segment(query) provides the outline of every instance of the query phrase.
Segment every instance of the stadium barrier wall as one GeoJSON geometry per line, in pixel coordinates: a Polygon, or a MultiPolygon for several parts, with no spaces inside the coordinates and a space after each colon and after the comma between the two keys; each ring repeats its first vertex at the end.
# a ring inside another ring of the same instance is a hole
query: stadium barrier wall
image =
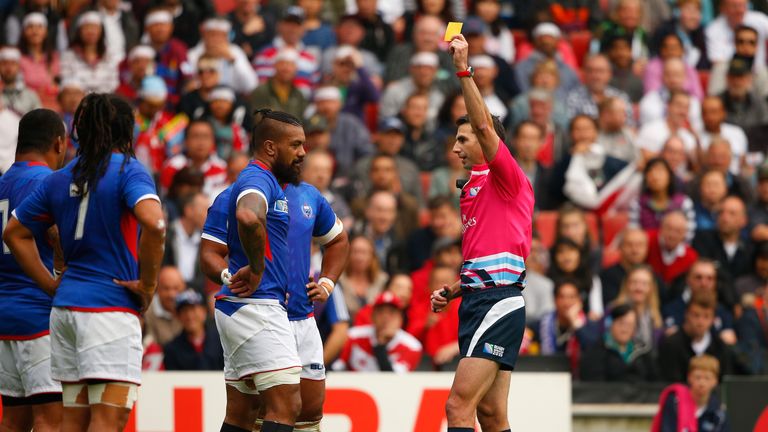
{"type": "MultiPolygon", "coordinates": [[[[453,378],[453,373],[435,373],[397,374],[382,373],[332,373],[328,375],[328,388],[325,408],[324,431],[339,432],[445,432],[444,406],[453,378]]],[[[157,372],[143,374],[143,384],[140,388],[138,401],[125,432],[214,432],[219,430],[225,413],[226,396],[222,373],[214,372],[157,372]]],[[[571,379],[568,373],[512,373],[512,387],[509,402],[512,430],[571,431],[571,379]]]]}

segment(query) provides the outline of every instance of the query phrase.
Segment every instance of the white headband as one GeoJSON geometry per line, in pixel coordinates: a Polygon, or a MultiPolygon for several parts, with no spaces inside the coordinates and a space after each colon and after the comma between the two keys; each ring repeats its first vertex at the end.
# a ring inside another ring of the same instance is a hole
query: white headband
{"type": "Polygon", "coordinates": [[[17,48],[13,47],[6,47],[1,49],[0,50],[0,61],[18,61],[22,58],[20,52],[17,48]]]}
{"type": "Polygon", "coordinates": [[[231,32],[231,26],[230,22],[224,19],[217,18],[213,18],[204,22],[203,27],[203,31],[219,31],[227,33],[231,32]]]}
{"type": "Polygon", "coordinates": [[[22,25],[24,27],[31,25],[40,25],[44,27],[48,27],[48,22],[47,17],[43,14],[39,12],[33,12],[26,15],[23,20],[22,25]]]}
{"type": "Polygon", "coordinates": [[[160,11],[155,11],[147,15],[145,19],[145,26],[150,26],[150,25],[162,23],[167,24],[173,22],[173,17],[171,13],[167,11],[163,10],[158,10],[160,11]]]}
{"type": "Polygon", "coordinates": [[[89,11],[81,15],[78,20],[77,25],[78,28],[84,25],[89,24],[95,24],[102,25],[102,20],[100,16],[97,12],[93,11],[89,11]]]}
{"type": "Polygon", "coordinates": [[[235,102],[235,94],[233,90],[227,87],[218,87],[212,91],[208,99],[212,101],[215,100],[225,100],[231,102],[235,102]]]}
{"type": "Polygon", "coordinates": [[[128,60],[131,61],[137,58],[141,58],[154,59],[155,57],[155,51],[152,47],[145,45],[138,45],[131,50],[128,57],[128,60]]]}

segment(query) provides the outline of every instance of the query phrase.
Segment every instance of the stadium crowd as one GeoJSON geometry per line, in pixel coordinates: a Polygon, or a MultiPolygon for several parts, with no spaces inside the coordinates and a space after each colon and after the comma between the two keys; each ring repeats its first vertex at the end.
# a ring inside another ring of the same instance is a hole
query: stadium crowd
{"type": "MultiPolygon", "coordinates": [[[[690,358],[707,353],[718,360],[718,374],[768,374],[768,165],[765,160],[768,125],[767,2],[740,0],[473,0],[268,0],[191,0],[1,1],[0,100],[0,171],[12,164],[19,116],[40,106],[52,107],[70,126],[75,108],[87,92],[116,92],[133,103],[136,111],[134,151],[155,176],[169,221],[165,259],[155,300],[145,318],[145,369],[221,370],[222,355],[211,313],[213,286],[198,269],[198,249],[208,206],[250,161],[247,154],[252,110],[267,107],[304,118],[308,152],[303,165],[303,179],[321,190],[351,235],[350,262],[330,300],[315,309],[328,367],[337,370],[452,370],[458,362],[458,301],[441,315],[429,311],[429,293],[456,280],[462,263],[460,233],[477,221],[459,219],[459,194],[458,181],[469,176],[452,150],[457,118],[467,113],[442,35],[448,21],[462,21],[477,84],[491,112],[502,119],[510,134],[504,139],[533,185],[536,198],[533,247],[526,266],[527,327],[521,354],[567,356],[575,380],[685,382],[690,358]]],[[[77,136],[70,136],[70,158],[77,152],[77,136]]],[[[313,269],[318,272],[322,250],[316,249],[313,269]]]]}

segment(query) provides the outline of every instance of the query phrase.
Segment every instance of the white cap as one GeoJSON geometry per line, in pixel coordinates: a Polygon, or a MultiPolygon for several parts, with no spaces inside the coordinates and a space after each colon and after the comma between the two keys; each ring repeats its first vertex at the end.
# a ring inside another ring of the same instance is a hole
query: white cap
{"type": "Polygon", "coordinates": [[[95,24],[102,25],[102,21],[101,17],[98,12],[93,11],[89,11],[82,14],[78,19],[77,24],[77,28],[87,24],[95,24]]]}
{"type": "Polygon", "coordinates": [[[436,53],[430,52],[421,52],[412,56],[410,60],[410,66],[428,66],[437,68],[439,65],[439,59],[436,53]]]}
{"type": "Polygon", "coordinates": [[[22,27],[26,27],[29,25],[39,25],[44,27],[48,27],[48,22],[47,17],[43,14],[39,12],[31,12],[25,16],[22,22],[22,27]]]}
{"type": "Polygon", "coordinates": [[[130,52],[128,56],[128,60],[131,61],[138,58],[143,58],[147,59],[154,60],[156,54],[154,49],[147,45],[136,45],[130,52]]]}
{"type": "Polygon", "coordinates": [[[342,45],[337,48],[334,55],[334,59],[343,59],[354,55],[359,52],[354,46],[348,45],[342,45]]]}
{"type": "Polygon", "coordinates": [[[169,11],[163,10],[157,10],[147,15],[144,22],[145,27],[150,25],[163,23],[168,24],[173,22],[173,15],[169,11]]]}
{"type": "Polygon", "coordinates": [[[209,96],[209,101],[218,100],[225,100],[230,102],[234,102],[236,97],[234,92],[231,88],[224,86],[219,86],[212,90],[209,96]]]}
{"type": "Polygon", "coordinates": [[[468,61],[470,65],[471,65],[475,68],[496,68],[496,63],[490,56],[486,55],[477,55],[475,56],[469,57],[468,61]]]}
{"type": "Polygon", "coordinates": [[[228,33],[231,31],[231,24],[228,20],[221,18],[210,18],[203,23],[203,31],[218,31],[228,33]]]}
{"type": "Polygon", "coordinates": [[[157,76],[152,75],[144,78],[138,94],[141,99],[156,100],[166,101],[168,93],[166,84],[164,80],[157,76]]]}
{"type": "Polygon", "coordinates": [[[295,49],[289,48],[282,48],[277,53],[274,58],[275,63],[280,61],[297,62],[299,59],[299,53],[295,49]]]}
{"type": "Polygon", "coordinates": [[[561,38],[561,32],[558,26],[552,23],[548,22],[544,22],[537,25],[533,30],[532,34],[534,38],[542,36],[551,36],[557,38],[561,38]]]}
{"type": "Polygon", "coordinates": [[[82,91],[86,90],[83,84],[78,78],[72,77],[64,78],[59,85],[60,91],[62,91],[65,89],[77,89],[82,91]]]}
{"type": "Polygon", "coordinates": [[[327,87],[322,87],[317,90],[314,96],[314,101],[332,100],[341,101],[342,98],[340,90],[336,87],[330,86],[325,86],[327,87]]]}
{"type": "Polygon", "coordinates": [[[21,56],[20,52],[17,48],[13,47],[5,47],[0,50],[0,61],[14,61],[18,62],[20,60],[21,56]]]}

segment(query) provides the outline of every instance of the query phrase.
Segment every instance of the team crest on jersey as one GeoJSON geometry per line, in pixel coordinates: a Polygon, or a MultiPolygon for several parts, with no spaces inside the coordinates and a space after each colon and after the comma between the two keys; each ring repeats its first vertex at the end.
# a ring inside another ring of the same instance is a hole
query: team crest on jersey
{"type": "Polygon", "coordinates": [[[310,219],[311,218],[313,214],[313,210],[311,206],[309,204],[305,203],[302,207],[302,211],[304,215],[307,219],[310,219]]]}
{"type": "Polygon", "coordinates": [[[274,206],[274,211],[284,213],[288,213],[288,204],[287,200],[276,200],[274,206]]]}
{"type": "Polygon", "coordinates": [[[483,186],[477,186],[479,187],[474,187],[470,188],[469,193],[470,197],[473,197],[477,196],[482,187],[483,186]]]}

